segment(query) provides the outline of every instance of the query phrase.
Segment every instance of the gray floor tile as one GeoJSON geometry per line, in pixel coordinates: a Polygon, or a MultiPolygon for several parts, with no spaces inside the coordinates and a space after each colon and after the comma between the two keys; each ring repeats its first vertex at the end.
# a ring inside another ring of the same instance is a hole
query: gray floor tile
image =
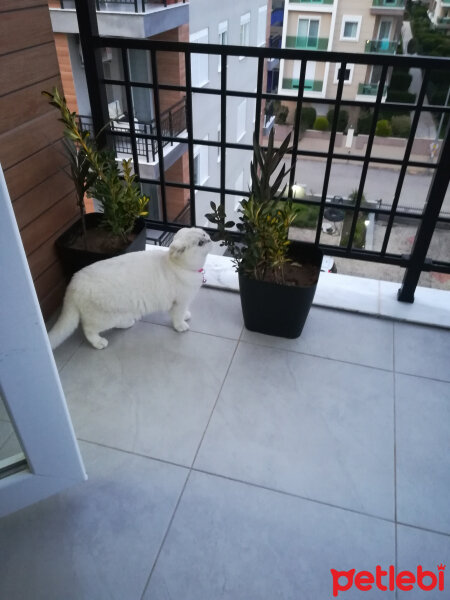
{"type": "Polygon", "coordinates": [[[228,375],[195,464],[199,469],[262,485],[387,518],[394,517],[394,480],[393,374],[386,372],[249,344],[241,342],[228,375]]]}
{"type": "MultiPolygon", "coordinates": [[[[450,582],[448,571],[449,567],[450,547],[450,537],[403,526],[397,526],[398,570],[408,570],[416,575],[418,566],[422,567],[423,571],[432,571],[438,579],[438,585],[429,591],[423,590],[416,584],[412,590],[398,591],[398,600],[423,600],[438,599],[447,600],[449,596],[450,582]],[[439,592],[439,571],[437,567],[443,563],[447,567],[444,573],[444,590],[439,592]]],[[[433,578],[429,577],[424,580],[425,585],[433,585],[433,578]]]]}
{"type": "Polygon", "coordinates": [[[341,311],[330,310],[312,307],[304,328],[300,337],[296,339],[281,338],[254,333],[244,329],[242,339],[251,342],[304,353],[390,370],[393,370],[393,324],[388,321],[341,311]]]}
{"type": "Polygon", "coordinates": [[[191,464],[206,426],[236,346],[235,341],[189,332],[180,334],[168,328],[141,322],[128,330],[115,330],[107,333],[110,345],[104,350],[96,350],[83,343],[61,373],[62,384],[73,420],[76,434],[78,438],[187,465],[191,464]]]}
{"type": "Polygon", "coordinates": [[[395,371],[403,373],[433,378],[450,382],[450,330],[436,329],[413,325],[399,323],[395,323],[394,328],[395,371]]]}
{"type": "MultiPolygon", "coordinates": [[[[243,328],[243,320],[239,294],[232,292],[223,292],[219,293],[215,290],[206,288],[201,288],[191,307],[192,318],[190,324],[191,330],[194,331],[238,340],[243,328]]],[[[154,323],[171,326],[171,322],[168,313],[154,313],[145,317],[144,320],[154,323]]]]}
{"type": "MultiPolygon", "coordinates": [[[[323,600],[332,598],[332,576],[330,570],[374,569],[377,564],[392,564],[394,560],[394,525],[390,523],[207,475],[192,473],[143,600],[210,600],[220,598],[234,600],[323,600]]],[[[394,599],[393,593],[384,593],[374,590],[363,594],[365,598],[394,599]]],[[[353,588],[344,593],[348,600],[360,599],[362,593],[353,588]]]]}
{"type": "Polygon", "coordinates": [[[0,538],[2,542],[0,566],[0,597],[9,600],[140,600],[143,590],[187,476],[187,470],[144,458],[83,443],[82,452],[89,477],[88,481],[42,502],[0,520],[0,538]]]}
{"type": "Polygon", "coordinates": [[[400,522],[406,523],[450,534],[449,490],[450,486],[450,436],[449,432],[450,414],[450,384],[406,375],[396,375],[396,454],[397,476],[397,515],[400,522]]]}

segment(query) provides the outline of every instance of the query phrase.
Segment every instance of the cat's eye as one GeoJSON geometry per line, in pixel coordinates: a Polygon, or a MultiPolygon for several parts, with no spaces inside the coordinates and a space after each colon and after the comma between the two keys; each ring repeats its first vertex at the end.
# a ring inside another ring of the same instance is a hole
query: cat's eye
{"type": "Polygon", "coordinates": [[[198,243],[198,246],[203,246],[205,242],[204,240],[200,240],[198,243]]]}

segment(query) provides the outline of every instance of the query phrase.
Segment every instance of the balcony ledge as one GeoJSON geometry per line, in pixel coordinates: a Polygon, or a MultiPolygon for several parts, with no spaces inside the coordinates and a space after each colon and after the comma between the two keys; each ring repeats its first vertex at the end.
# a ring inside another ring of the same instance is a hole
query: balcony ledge
{"type": "MultiPolygon", "coordinates": [[[[156,35],[185,24],[189,23],[189,3],[183,4],[174,4],[166,7],[157,5],[153,10],[142,13],[111,11],[102,10],[97,12],[99,32],[101,36],[115,36],[142,39],[156,35]]],[[[50,8],[52,28],[55,33],[78,34],[78,24],[75,9],[64,9],[50,8]]]]}
{"type": "MultiPolygon", "coordinates": [[[[441,327],[450,329],[450,291],[421,287],[417,287],[413,304],[404,303],[397,300],[397,292],[400,287],[399,283],[339,274],[321,272],[314,300],[315,306],[363,314],[410,323],[441,327]]],[[[228,257],[209,254],[205,265],[206,287],[237,292],[239,291],[238,277],[232,259],[228,257]]],[[[146,250],[154,251],[156,246],[148,245],[146,250]]]]}

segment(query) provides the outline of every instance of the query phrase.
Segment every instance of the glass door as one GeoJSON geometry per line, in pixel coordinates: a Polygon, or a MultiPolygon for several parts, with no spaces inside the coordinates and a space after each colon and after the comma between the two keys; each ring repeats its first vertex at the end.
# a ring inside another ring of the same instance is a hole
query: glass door
{"type": "Polygon", "coordinates": [[[302,48],[314,48],[314,49],[318,47],[319,23],[319,19],[306,19],[300,18],[298,22],[297,41],[297,47],[302,48]]]}
{"type": "Polygon", "coordinates": [[[2,295],[2,309],[0,313],[0,337],[2,344],[0,359],[0,393],[2,400],[0,411],[0,426],[4,436],[2,447],[4,454],[0,484],[0,517],[47,497],[85,479],[86,475],[76,440],[34,287],[1,167],[0,165],[0,238],[2,242],[0,253],[0,287],[2,295]]]}

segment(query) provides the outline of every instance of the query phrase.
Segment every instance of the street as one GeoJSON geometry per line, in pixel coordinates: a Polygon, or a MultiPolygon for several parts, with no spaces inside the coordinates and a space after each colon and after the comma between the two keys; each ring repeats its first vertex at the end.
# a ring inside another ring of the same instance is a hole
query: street
{"type": "MultiPolygon", "coordinates": [[[[394,196],[400,169],[388,168],[369,167],[364,190],[365,198],[370,201],[382,200],[386,204],[391,204],[394,196]]],[[[327,195],[331,196],[335,195],[346,196],[359,186],[362,165],[350,162],[346,163],[333,163],[327,195]]],[[[429,187],[432,179],[432,173],[420,173],[413,174],[407,173],[403,186],[399,204],[400,207],[410,207],[419,209],[423,207],[426,201],[429,187]]],[[[325,160],[310,160],[299,158],[297,164],[295,180],[297,184],[302,184],[306,185],[308,192],[321,195],[326,164],[325,160]]],[[[450,193],[448,189],[442,211],[450,215],[450,193]]]]}

